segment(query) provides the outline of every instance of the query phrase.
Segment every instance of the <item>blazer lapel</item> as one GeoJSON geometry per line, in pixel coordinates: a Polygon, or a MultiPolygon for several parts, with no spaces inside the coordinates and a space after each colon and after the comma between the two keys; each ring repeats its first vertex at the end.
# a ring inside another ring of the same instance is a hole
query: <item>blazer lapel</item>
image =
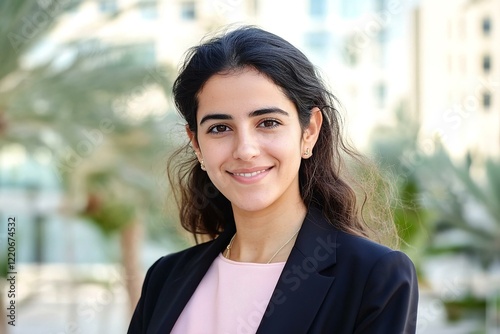
{"type": "Polygon", "coordinates": [[[336,262],[336,241],[337,231],[324,217],[318,208],[310,208],[302,226],[294,246],[286,263],[259,327],[256,333],[306,333],[311,325],[323,301],[336,277],[328,275],[329,270],[336,262]]]}
{"type": "Polygon", "coordinates": [[[235,232],[234,223],[226,227],[225,231],[214,240],[210,242],[212,243],[203,251],[190,260],[190,265],[173,279],[171,284],[166,284],[162,290],[158,299],[158,303],[152,316],[149,328],[147,333],[169,333],[172,329],[181,313],[214,260],[218,255],[226,246],[232,236],[235,232]]]}

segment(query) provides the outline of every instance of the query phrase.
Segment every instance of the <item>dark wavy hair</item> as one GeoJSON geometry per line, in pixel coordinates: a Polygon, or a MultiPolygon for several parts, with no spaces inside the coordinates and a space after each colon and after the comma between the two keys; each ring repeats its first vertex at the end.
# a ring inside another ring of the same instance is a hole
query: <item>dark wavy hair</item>
{"type": "MultiPolygon", "coordinates": [[[[198,94],[209,78],[216,74],[236,71],[245,68],[253,68],[273,81],[295,105],[298,111],[300,125],[304,130],[308,125],[313,107],[321,109],[323,121],[317,142],[309,159],[302,159],[299,171],[299,179],[301,195],[306,206],[315,205],[321,208],[327,219],[339,229],[352,234],[373,238],[373,234],[363,220],[361,213],[361,208],[366,200],[366,190],[359,201],[351,183],[344,177],[345,157],[360,162],[362,157],[346,144],[341,135],[341,118],[336,107],[338,101],[326,88],[314,66],[301,51],[282,38],[259,28],[245,26],[222,34],[203,43],[189,50],[173,87],[173,93],[176,106],[188,127],[196,136],[197,124],[198,94]]],[[[201,233],[214,238],[224,230],[228,215],[232,215],[231,203],[216,189],[205,172],[201,169],[191,147],[188,143],[173,154],[168,166],[168,174],[180,212],[180,220],[183,227],[194,234],[196,241],[201,233]]]]}

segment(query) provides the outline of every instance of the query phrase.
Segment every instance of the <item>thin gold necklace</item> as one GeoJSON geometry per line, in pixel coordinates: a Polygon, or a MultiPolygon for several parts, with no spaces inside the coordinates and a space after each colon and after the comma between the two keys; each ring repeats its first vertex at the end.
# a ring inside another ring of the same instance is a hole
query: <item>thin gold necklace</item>
{"type": "MultiPolygon", "coordinates": [[[[300,230],[300,227],[283,245],[279,248],[269,260],[266,264],[269,264],[286,245],[297,235],[300,230]]],[[[236,234],[236,232],[231,239],[229,243],[226,248],[225,257],[228,259],[230,259],[230,253],[234,238],[235,238],[236,234]]]]}

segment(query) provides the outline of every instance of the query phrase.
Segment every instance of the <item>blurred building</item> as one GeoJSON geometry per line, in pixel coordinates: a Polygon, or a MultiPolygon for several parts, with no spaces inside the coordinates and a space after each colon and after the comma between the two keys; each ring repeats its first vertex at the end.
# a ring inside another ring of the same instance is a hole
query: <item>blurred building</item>
{"type": "Polygon", "coordinates": [[[153,62],[177,64],[188,48],[199,43],[201,38],[208,32],[230,23],[240,21],[251,22],[256,10],[256,1],[242,0],[223,0],[219,1],[207,0],[74,0],[78,3],[62,20],[52,38],[59,41],[64,41],[75,38],[88,40],[90,47],[98,48],[104,43],[135,45],[140,49],[145,62],[153,62]]]}
{"type": "Polygon", "coordinates": [[[359,148],[368,148],[371,130],[381,124],[389,125],[394,122],[395,112],[400,109],[414,113],[409,98],[414,80],[412,69],[412,59],[413,27],[411,23],[412,12],[416,1],[360,0],[356,1],[342,0],[304,0],[294,1],[293,7],[285,0],[260,2],[257,20],[262,26],[282,36],[303,50],[318,67],[343,106],[342,111],[347,121],[349,135],[359,148]],[[277,19],[276,13],[286,13],[285,17],[277,19]]]}
{"type": "Polygon", "coordinates": [[[418,51],[417,72],[419,76],[416,90],[419,101],[418,108],[423,127],[421,135],[423,141],[429,143],[436,137],[440,137],[446,148],[455,156],[463,156],[467,152],[481,156],[500,156],[500,66],[497,62],[500,58],[500,1],[494,0],[471,1],[443,0],[422,0],[417,15],[418,51]]]}
{"type": "Polygon", "coordinates": [[[496,26],[500,19],[500,3],[496,0],[468,1],[444,0],[437,1],[425,0],[392,1],[386,0],[296,0],[292,5],[285,0],[81,0],[76,7],[65,17],[51,38],[57,41],[65,41],[82,36],[87,44],[81,47],[94,48],[96,53],[106,43],[121,44],[137,47],[144,62],[168,63],[177,66],[188,48],[197,44],[208,31],[215,31],[228,24],[256,24],[283,37],[303,50],[318,67],[344,107],[349,132],[358,146],[365,147],[369,145],[369,133],[379,124],[391,125],[398,110],[414,115],[422,123],[421,140],[425,149],[439,136],[453,156],[462,156],[468,151],[482,155],[500,155],[500,149],[500,69],[494,62],[499,59],[500,35],[496,26]]]}
{"type": "Polygon", "coordinates": [[[208,31],[216,31],[228,24],[255,24],[283,37],[304,51],[318,67],[343,105],[350,134],[357,145],[362,147],[368,144],[369,134],[373,127],[381,123],[391,123],[395,109],[409,107],[408,100],[412,86],[411,67],[412,42],[409,20],[414,1],[361,0],[357,1],[339,0],[296,0],[292,5],[286,0],[265,1],[257,0],[82,0],[60,23],[59,27],[51,37],[56,41],[67,41],[78,37],[86,42],[82,46],[99,52],[99,48],[109,43],[136,46],[140,51],[140,57],[147,63],[153,62],[166,63],[177,66],[188,48],[199,43],[208,31]]]}

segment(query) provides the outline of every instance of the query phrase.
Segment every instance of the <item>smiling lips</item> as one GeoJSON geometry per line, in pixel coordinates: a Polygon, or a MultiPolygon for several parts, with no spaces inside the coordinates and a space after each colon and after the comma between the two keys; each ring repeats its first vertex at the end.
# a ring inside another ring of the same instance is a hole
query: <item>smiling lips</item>
{"type": "Polygon", "coordinates": [[[267,168],[251,172],[230,172],[233,176],[250,179],[255,177],[260,174],[264,173],[270,170],[271,168],[272,167],[268,168],[267,168]]]}

